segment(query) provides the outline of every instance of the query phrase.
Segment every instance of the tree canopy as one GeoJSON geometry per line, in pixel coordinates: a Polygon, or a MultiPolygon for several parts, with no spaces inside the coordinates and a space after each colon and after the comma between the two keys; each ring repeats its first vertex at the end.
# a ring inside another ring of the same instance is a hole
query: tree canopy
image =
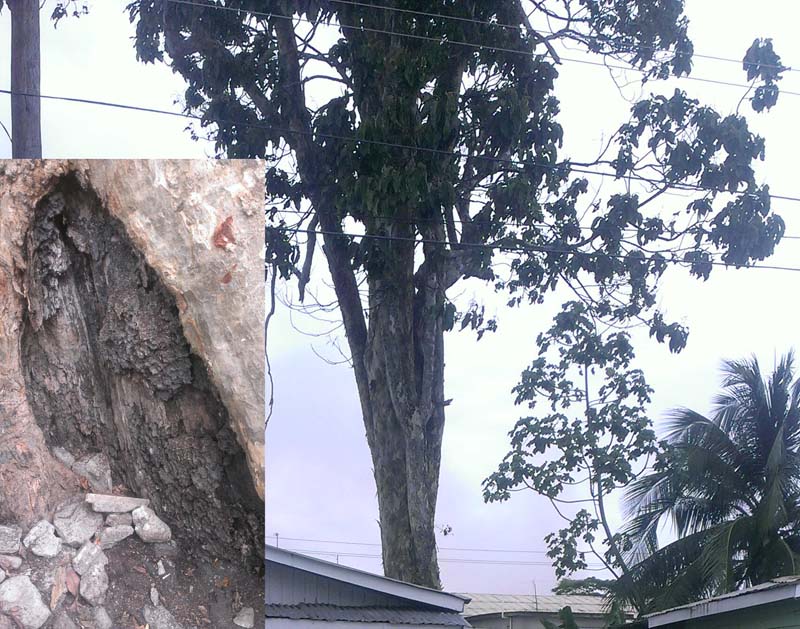
{"type": "MultiPolygon", "coordinates": [[[[478,305],[464,309],[449,300],[448,291],[463,278],[478,278],[507,293],[509,305],[537,304],[559,286],[568,286],[595,317],[617,324],[640,320],[676,352],[685,344],[686,331],[654,310],[656,283],[670,263],[685,264],[696,277],[707,278],[714,264],[742,266],[769,256],[783,232],[783,222],[771,212],[768,188],[756,180],[753,164],[764,157],[764,144],[740,114],[720,114],[679,90],[668,96],[654,94],[635,104],[602,153],[580,160],[561,153],[566,130],[560,125],[557,83],[565,43],[631,68],[646,81],[689,75],[693,51],[681,0],[576,0],[456,2],[449,0],[133,0],[127,8],[136,27],[136,52],[143,62],[166,62],[187,81],[185,109],[199,116],[221,155],[267,159],[267,257],[269,272],[298,280],[301,299],[309,281],[319,238],[344,325],[378,490],[384,568],[389,576],[438,587],[434,526],[444,415],[444,332],[457,325],[481,332],[497,328],[478,305]],[[689,203],[665,195],[674,188],[692,194],[689,203]],[[597,192],[601,177],[614,189],[597,192]]],[[[744,65],[753,86],[752,107],[759,111],[774,105],[782,67],[768,40],[755,40],[744,65]]]]}

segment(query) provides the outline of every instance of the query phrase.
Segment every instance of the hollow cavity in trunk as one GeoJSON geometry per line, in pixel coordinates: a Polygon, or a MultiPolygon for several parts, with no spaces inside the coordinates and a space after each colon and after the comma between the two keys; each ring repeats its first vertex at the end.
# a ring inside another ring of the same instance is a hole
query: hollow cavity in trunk
{"type": "Polygon", "coordinates": [[[92,192],[82,189],[74,179],[66,179],[37,205],[26,242],[28,307],[23,325],[22,354],[29,402],[49,447],[62,446],[76,456],[102,452],[109,456],[114,482],[149,500],[187,550],[230,559],[245,557],[257,559],[263,548],[263,503],[256,493],[242,449],[231,428],[228,415],[200,357],[193,354],[183,334],[175,300],[127,236],[121,223],[109,215],[92,192]]]}

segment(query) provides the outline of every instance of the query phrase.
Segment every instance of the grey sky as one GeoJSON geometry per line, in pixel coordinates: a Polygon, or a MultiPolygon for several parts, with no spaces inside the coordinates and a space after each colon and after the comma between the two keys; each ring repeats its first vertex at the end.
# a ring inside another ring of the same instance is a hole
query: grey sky
{"type": "MultiPolygon", "coordinates": [[[[561,300],[555,295],[544,308],[509,312],[497,306],[501,330],[478,343],[468,334],[450,334],[447,339],[446,395],[452,398],[445,435],[437,524],[453,527],[453,535],[439,538],[441,548],[520,549],[534,552],[514,554],[441,550],[444,587],[459,591],[522,593],[547,591],[556,580],[542,553],[545,534],[561,525],[546,501],[522,492],[504,505],[484,505],[479,486],[508,450],[507,432],[522,411],[513,406],[510,390],[534,351],[534,339],[561,300]],[[518,566],[449,562],[456,559],[529,561],[532,565],[518,566]]],[[[304,336],[291,326],[285,309],[280,309],[269,334],[277,400],[267,439],[267,532],[279,532],[285,547],[367,555],[379,555],[379,547],[292,541],[287,537],[377,544],[379,540],[375,491],[353,377],[348,367],[325,364],[314,351],[330,358],[338,357],[327,339],[304,336]]],[[[796,288],[800,274],[772,271],[716,271],[705,284],[670,271],[659,296],[663,309],[692,328],[688,348],[677,358],[644,337],[638,345],[640,362],[656,392],[651,412],[656,419],[670,406],[685,405],[705,411],[718,386],[717,369],[721,359],[755,353],[770,367],[775,355],[796,344],[796,288]]],[[[131,43],[132,28],[123,12],[124,2],[94,2],[89,17],[63,21],[55,31],[47,18],[53,0],[48,0],[42,27],[42,93],[85,97],[177,110],[172,101],[183,92],[182,81],[163,66],[137,63],[131,43]]],[[[190,141],[182,119],[47,101],[42,104],[44,157],[202,157],[212,154],[213,146],[190,141]]],[[[743,0],[689,0],[687,4],[697,51],[739,59],[755,36],[771,36],[785,63],[800,66],[800,44],[796,37],[797,9],[780,0],[766,0],[757,4],[743,0]]],[[[628,107],[603,69],[564,63],[557,86],[567,138],[566,154],[588,157],[622,120],[628,107]]],[[[800,195],[800,186],[795,175],[800,97],[783,96],[776,109],[764,116],[750,115],[753,126],[767,138],[767,159],[761,171],[774,193],[800,195]]],[[[680,86],[726,113],[735,109],[742,90],[683,81],[680,86]]],[[[743,83],[744,75],[738,65],[697,60],[695,75],[743,83]]],[[[9,87],[9,16],[3,11],[0,24],[0,86],[9,87]]],[[[770,263],[800,266],[800,241],[786,240],[770,263]]],[[[800,235],[800,203],[776,202],[791,234],[800,235]]],[[[373,557],[339,557],[341,562],[380,572],[380,561],[373,557]]],[[[495,302],[479,284],[465,284],[462,297],[495,302]]],[[[788,73],[781,87],[800,92],[800,73],[788,73]]],[[[313,331],[321,329],[318,322],[295,315],[296,326],[313,331]]],[[[0,120],[10,127],[8,96],[0,98],[0,120]]],[[[8,139],[0,132],[0,157],[10,157],[8,139]]],[[[635,87],[625,89],[629,97],[636,97],[635,87]]]]}

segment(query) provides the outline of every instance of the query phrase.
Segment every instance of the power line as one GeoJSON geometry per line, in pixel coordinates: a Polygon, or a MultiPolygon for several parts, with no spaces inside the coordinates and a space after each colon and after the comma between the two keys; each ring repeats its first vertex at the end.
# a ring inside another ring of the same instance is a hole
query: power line
{"type": "MultiPolygon", "coordinates": [[[[508,553],[531,554],[547,554],[546,550],[529,550],[507,549],[470,548],[437,547],[441,551],[473,552],[508,553]]],[[[360,546],[381,547],[381,543],[369,542],[359,542],[335,540],[327,540],[308,538],[299,538],[285,537],[281,536],[279,539],[296,542],[304,542],[345,545],[350,546],[360,546]]]]}
{"type": "MultiPolygon", "coordinates": [[[[333,140],[423,152],[461,158],[471,157],[477,160],[496,162],[522,167],[534,167],[552,170],[567,169],[573,173],[648,183],[652,185],[660,184],[664,185],[664,181],[631,174],[618,176],[614,173],[594,170],[579,166],[574,166],[568,163],[554,164],[547,164],[526,160],[519,160],[489,156],[468,156],[458,152],[430,147],[409,145],[385,141],[326,133],[292,129],[269,124],[230,120],[219,118],[205,118],[201,115],[164,110],[142,106],[83,98],[18,92],[13,92],[14,95],[116,108],[132,111],[166,115],[208,123],[237,125],[247,128],[265,129],[283,133],[333,139],[333,140]]],[[[725,193],[726,191],[677,182],[671,182],[670,189],[689,191],[725,193]]],[[[769,199],[800,202],[800,197],[769,193],[769,199]]],[[[757,193],[739,192],[731,192],[737,195],[757,197],[757,193]]],[[[0,89],[0,93],[12,95],[11,90],[0,89]]]]}
{"type": "MultiPolygon", "coordinates": [[[[470,225],[489,225],[501,227],[512,227],[522,229],[531,227],[542,228],[553,228],[553,225],[541,222],[536,222],[528,224],[512,221],[506,221],[498,219],[463,220],[459,218],[453,217],[449,219],[455,224],[470,225]]],[[[427,223],[445,226],[445,223],[438,219],[442,217],[430,218],[421,217],[413,218],[406,218],[394,216],[370,214],[370,218],[392,221],[396,223],[414,225],[422,224],[423,225],[427,223]]],[[[310,211],[296,210],[287,208],[278,210],[282,214],[290,214],[302,216],[308,216],[310,211]]],[[[788,235],[784,234],[780,240],[800,240],[800,235],[788,235]]],[[[592,227],[578,225],[578,228],[583,232],[593,233],[592,227]]],[[[631,234],[635,234],[639,231],[634,228],[623,228],[622,231],[631,234]]]]}
{"type": "MultiPolygon", "coordinates": [[[[453,40],[362,26],[337,24],[338,28],[362,32],[367,32],[408,38],[441,44],[458,45],[469,48],[529,56],[536,56],[535,52],[481,44],[458,40],[453,40]]],[[[164,0],[171,3],[250,14],[270,18],[283,19],[316,25],[319,23],[308,19],[273,13],[209,4],[192,0],[164,0]]],[[[647,71],[631,66],[623,66],[576,58],[570,58],[561,56],[559,60],[575,63],[625,71],[631,71],[646,75],[647,71]]],[[[672,78],[679,80],[687,80],[743,89],[752,89],[751,85],[701,77],[681,76],[672,78]]],[[[779,93],[791,96],[800,96],[800,92],[779,89],[779,93]]]]}
{"type": "MultiPolygon", "coordinates": [[[[449,563],[488,565],[527,566],[544,566],[551,567],[553,563],[549,561],[492,559],[451,558],[447,557],[437,557],[438,562],[449,563]]],[[[309,554],[314,554],[332,557],[365,558],[372,559],[381,559],[383,555],[372,553],[363,553],[330,551],[306,549],[290,548],[286,548],[287,551],[309,554]]],[[[599,563],[588,563],[587,565],[592,568],[598,568],[603,566],[599,563]]]]}
{"type": "MultiPolygon", "coordinates": [[[[375,240],[405,242],[420,244],[449,245],[459,248],[470,248],[511,252],[533,252],[569,254],[578,257],[604,257],[618,259],[627,259],[628,255],[620,254],[612,254],[598,251],[588,252],[538,245],[520,245],[516,246],[482,243],[450,243],[446,241],[432,239],[382,235],[374,234],[358,234],[347,232],[338,232],[327,230],[314,230],[283,226],[276,226],[275,229],[287,232],[358,238],[369,238],[375,240]]],[[[754,269],[800,272],[800,267],[791,267],[774,265],[754,264],[735,265],[723,262],[707,261],[709,265],[717,266],[754,269]]],[[[675,264],[682,266],[687,266],[691,263],[662,257],[657,259],[652,256],[639,259],[644,262],[653,262],[675,264]]]]}
{"type": "MultiPolygon", "coordinates": [[[[428,12],[357,1],[353,0],[328,0],[334,3],[388,11],[446,20],[494,27],[517,31],[522,30],[521,26],[460,16],[446,15],[432,12],[428,12]]],[[[730,63],[746,66],[758,66],[766,68],[794,72],[800,71],[789,66],[770,64],[759,64],[755,62],[748,62],[738,59],[694,52],[690,53],[674,52],[674,56],[686,56],[730,63]]],[[[639,45],[638,48],[655,52],[673,52],[666,49],[653,46],[639,45]]],[[[536,28],[537,32],[557,36],[558,32],[543,28],[536,28]]],[[[635,52],[633,51],[620,51],[624,52],[635,52]]]]}

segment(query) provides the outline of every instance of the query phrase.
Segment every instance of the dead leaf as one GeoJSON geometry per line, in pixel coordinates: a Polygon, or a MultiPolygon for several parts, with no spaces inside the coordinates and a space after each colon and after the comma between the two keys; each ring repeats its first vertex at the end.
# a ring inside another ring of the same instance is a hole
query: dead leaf
{"type": "Polygon", "coordinates": [[[146,568],[142,566],[133,566],[133,570],[134,570],[142,574],[146,575],[148,574],[146,568]]]}
{"type": "Polygon", "coordinates": [[[220,584],[220,588],[223,589],[228,588],[230,584],[230,579],[227,575],[221,580],[220,584]]]}
{"type": "Polygon", "coordinates": [[[53,580],[53,585],[51,590],[50,607],[51,610],[55,610],[56,608],[68,591],[67,586],[67,566],[61,565],[55,569],[53,580]]]}
{"type": "Polygon", "coordinates": [[[67,567],[65,576],[67,590],[74,596],[77,598],[79,589],[80,582],[80,578],[78,574],[71,567],[67,567]]]}

